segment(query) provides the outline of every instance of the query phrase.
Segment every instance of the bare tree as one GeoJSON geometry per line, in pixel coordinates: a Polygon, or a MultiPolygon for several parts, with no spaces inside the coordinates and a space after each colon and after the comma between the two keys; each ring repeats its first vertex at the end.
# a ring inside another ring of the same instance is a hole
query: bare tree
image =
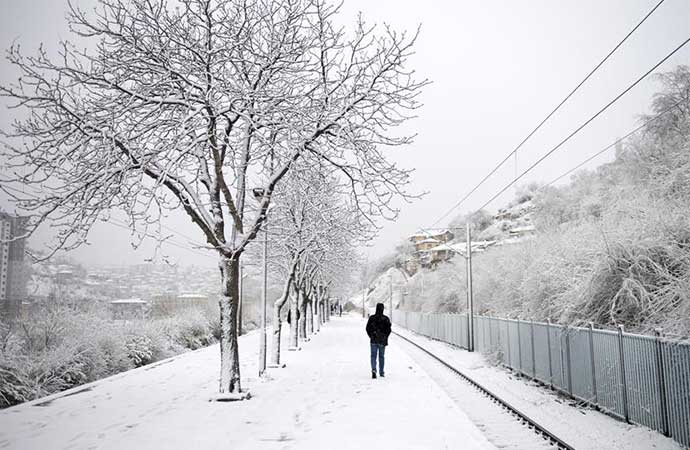
{"type": "Polygon", "coordinates": [[[8,59],[22,74],[15,84],[0,87],[0,95],[15,101],[14,107],[26,111],[28,119],[16,121],[12,130],[5,132],[6,144],[1,156],[7,163],[1,183],[6,186],[25,185],[39,190],[38,198],[6,191],[29,218],[29,235],[46,222],[56,231],[52,252],[82,245],[94,221],[107,219],[114,208],[127,212],[131,228],[145,235],[160,229],[160,219],[173,210],[182,210],[199,229],[208,249],[218,254],[221,277],[220,301],[221,333],[220,392],[241,392],[237,333],[238,261],[245,249],[261,229],[274,190],[299,159],[312,159],[312,170],[337,169],[354,205],[368,218],[380,215],[391,217],[397,213],[390,200],[403,194],[410,173],[389,162],[383,152],[386,147],[408,143],[411,137],[392,134],[392,128],[404,122],[418,105],[416,98],[426,81],[415,81],[413,73],[404,69],[415,39],[386,27],[381,33],[359,20],[351,34],[333,25],[338,9],[318,0],[182,0],[174,7],[164,0],[99,0],[99,7],[90,14],[71,6],[68,20],[75,37],[94,42],[92,52],[70,42],[61,43],[59,57],[51,58],[42,50],[35,56],[24,56],[16,46],[9,50],[8,59]],[[260,186],[258,207],[247,205],[247,193],[260,186]]]}

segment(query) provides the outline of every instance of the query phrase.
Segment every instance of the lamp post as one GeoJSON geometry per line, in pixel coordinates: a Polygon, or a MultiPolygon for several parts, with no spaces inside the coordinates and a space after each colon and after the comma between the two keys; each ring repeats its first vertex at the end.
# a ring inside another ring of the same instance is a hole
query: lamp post
{"type": "MultiPolygon", "coordinates": [[[[267,336],[266,332],[267,322],[267,264],[268,242],[268,219],[267,221],[268,209],[265,214],[263,227],[265,235],[263,251],[263,275],[262,300],[260,326],[260,338],[259,361],[259,376],[263,376],[266,370],[267,356],[267,336]]],[[[252,192],[256,200],[261,201],[267,192],[262,188],[254,188],[252,192]]]]}
{"type": "Polygon", "coordinates": [[[243,303],[244,291],[243,280],[249,275],[244,273],[243,264],[240,261],[239,268],[239,297],[238,320],[238,335],[243,335],[243,303]]]}
{"type": "Polygon", "coordinates": [[[244,279],[242,263],[240,259],[239,268],[239,297],[238,320],[238,335],[242,335],[243,322],[242,318],[243,302],[243,277],[244,279]]]}
{"type": "Polygon", "coordinates": [[[390,312],[389,310],[390,317],[390,321],[393,322],[393,302],[392,281],[392,275],[389,269],[389,306],[390,312]]]}

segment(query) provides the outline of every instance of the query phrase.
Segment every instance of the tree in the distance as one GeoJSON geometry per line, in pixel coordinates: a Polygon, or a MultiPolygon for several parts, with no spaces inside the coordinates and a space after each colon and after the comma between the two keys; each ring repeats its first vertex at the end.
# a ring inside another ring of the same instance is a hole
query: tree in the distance
{"type": "Polygon", "coordinates": [[[198,228],[206,243],[204,247],[218,256],[221,279],[220,299],[221,337],[220,392],[241,392],[237,331],[239,257],[261,229],[275,189],[298,161],[307,157],[319,162],[311,170],[337,170],[342,182],[340,188],[365,217],[394,216],[397,212],[390,201],[397,195],[404,195],[409,174],[386,159],[383,148],[407,143],[411,138],[390,132],[407,119],[425,82],[418,82],[405,66],[415,39],[386,28],[381,33],[360,21],[349,35],[333,23],[338,9],[318,0],[183,0],[174,8],[165,0],[101,0],[92,14],[71,7],[69,17],[72,32],[95,43],[93,52],[68,42],[62,43],[59,58],[51,58],[42,50],[35,56],[23,56],[17,47],[10,48],[8,59],[22,74],[15,84],[0,87],[0,93],[29,115],[4,133],[6,144],[0,155],[5,163],[1,186],[26,186],[39,197],[6,191],[29,220],[29,234],[45,223],[57,231],[50,252],[72,249],[84,243],[94,222],[108,218],[111,210],[124,210],[134,231],[149,234],[171,210],[182,210],[198,228]],[[246,200],[254,191],[258,187],[259,205],[252,209],[246,200]]]}

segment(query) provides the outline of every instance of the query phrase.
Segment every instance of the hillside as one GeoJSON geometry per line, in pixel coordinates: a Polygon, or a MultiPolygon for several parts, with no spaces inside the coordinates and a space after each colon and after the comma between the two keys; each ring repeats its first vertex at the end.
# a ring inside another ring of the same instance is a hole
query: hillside
{"type": "MultiPolygon", "coordinates": [[[[454,218],[448,229],[463,228],[469,220],[473,231],[473,273],[475,302],[478,313],[572,324],[592,322],[604,327],[622,326],[645,333],[661,327],[668,334],[690,336],[690,169],[690,69],[682,65],[672,72],[660,75],[664,88],[651,101],[655,115],[642,117],[648,124],[642,131],[617,146],[614,160],[595,169],[576,173],[568,183],[559,187],[531,185],[517,190],[514,201],[493,215],[485,211],[454,218]],[[476,248],[475,240],[489,242],[484,248],[476,248]]],[[[455,312],[464,310],[466,294],[465,267],[464,259],[453,254],[421,267],[403,288],[407,293],[405,309],[455,312]]],[[[414,254],[414,249],[401,244],[392,260],[401,268],[414,254]]],[[[464,249],[464,233],[434,248],[464,249]]]]}

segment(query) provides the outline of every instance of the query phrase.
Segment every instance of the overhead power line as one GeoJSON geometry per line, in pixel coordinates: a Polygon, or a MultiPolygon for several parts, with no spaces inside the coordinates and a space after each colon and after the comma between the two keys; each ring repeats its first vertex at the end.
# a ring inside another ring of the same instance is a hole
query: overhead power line
{"type": "Polygon", "coordinates": [[[483,209],[533,169],[561,147],[616,102],[665,62],[686,45],[690,41],[689,37],[683,42],[630,85],[609,102],[596,113],[579,126],[550,150],[531,165],[496,194],[481,206],[478,210],[483,209]]]}
{"type": "MultiPolygon", "coordinates": [[[[682,103],[683,100],[676,102],[660,112],[646,120],[638,126],[613,142],[557,177],[539,189],[543,189],[554,184],[577,170],[597,157],[629,138],[658,120],[682,103]]],[[[423,228],[419,227],[418,230],[432,236],[435,231],[443,231],[464,230],[464,227],[427,227],[423,228]]]]}
{"type": "Polygon", "coordinates": [[[681,103],[681,101],[675,103],[661,112],[645,121],[640,125],[623,136],[586,159],[572,168],[557,177],[542,187],[547,187],[552,185],[579,169],[586,164],[594,159],[627,139],[652,123],[658,120],[681,103]]]}
{"type": "Polygon", "coordinates": [[[666,0],[660,0],[625,36],[565,97],[560,102],[516,147],[509,153],[476,185],[446,212],[431,225],[431,228],[447,217],[461,205],[501,167],[536,133],[588,80],[628,39],[666,0]]]}

